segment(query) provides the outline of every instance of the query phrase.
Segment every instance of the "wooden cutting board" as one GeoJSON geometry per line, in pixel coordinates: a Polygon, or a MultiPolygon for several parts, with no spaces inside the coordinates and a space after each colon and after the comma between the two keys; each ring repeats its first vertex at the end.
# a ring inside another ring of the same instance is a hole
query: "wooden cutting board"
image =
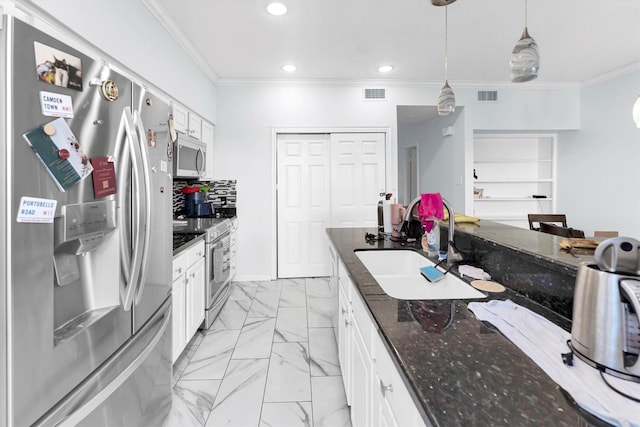
{"type": "Polygon", "coordinates": [[[599,242],[595,240],[582,238],[563,238],[559,243],[561,248],[564,249],[578,248],[587,249],[594,249],[598,246],[599,242]]]}

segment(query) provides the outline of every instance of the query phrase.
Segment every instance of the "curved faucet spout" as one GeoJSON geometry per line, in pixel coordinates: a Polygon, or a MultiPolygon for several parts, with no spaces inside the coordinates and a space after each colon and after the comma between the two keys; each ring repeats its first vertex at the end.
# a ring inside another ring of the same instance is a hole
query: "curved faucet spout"
{"type": "MultiPolygon", "coordinates": [[[[454,238],[454,231],[455,221],[453,208],[449,202],[442,198],[443,205],[448,213],[448,221],[449,225],[448,229],[447,250],[447,265],[451,266],[463,260],[462,255],[455,249],[454,238]]],[[[414,209],[421,201],[421,196],[418,196],[408,205],[404,219],[398,226],[397,231],[402,232],[408,225],[412,217],[412,212],[414,209]]]]}

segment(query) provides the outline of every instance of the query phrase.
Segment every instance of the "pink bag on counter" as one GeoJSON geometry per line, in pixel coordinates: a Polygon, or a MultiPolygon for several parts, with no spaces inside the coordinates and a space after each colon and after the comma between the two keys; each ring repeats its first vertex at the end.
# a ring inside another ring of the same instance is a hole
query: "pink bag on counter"
{"type": "Polygon", "coordinates": [[[421,221],[422,226],[425,228],[426,232],[430,232],[432,230],[434,221],[431,219],[437,219],[441,220],[444,219],[444,209],[441,194],[439,193],[423,193],[421,196],[421,201],[418,207],[418,216],[421,221]]]}

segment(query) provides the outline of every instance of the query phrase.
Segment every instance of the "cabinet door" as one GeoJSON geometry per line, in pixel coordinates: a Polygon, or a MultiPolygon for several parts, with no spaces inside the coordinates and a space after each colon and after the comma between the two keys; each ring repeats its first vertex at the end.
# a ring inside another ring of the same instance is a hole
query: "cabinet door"
{"type": "Polygon", "coordinates": [[[379,377],[376,376],[375,381],[373,385],[374,389],[374,402],[375,414],[376,418],[374,421],[376,426],[385,427],[398,427],[398,425],[392,411],[388,401],[384,399],[380,391],[375,390],[375,388],[380,387],[381,383],[379,377]]]}
{"type": "MultiPolygon", "coordinates": [[[[416,427],[425,425],[413,400],[398,371],[380,337],[376,335],[374,339],[374,357],[376,361],[375,368],[375,375],[377,379],[377,383],[374,388],[374,393],[376,394],[377,406],[386,405],[389,407],[392,417],[399,426],[416,427]]],[[[390,417],[385,414],[386,419],[390,417]]]]}
{"type": "MultiPolygon", "coordinates": [[[[371,359],[365,345],[361,331],[357,322],[353,322],[351,327],[353,343],[352,348],[351,383],[354,388],[351,401],[351,419],[353,427],[364,427],[371,426],[373,417],[371,400],[372,392],[372,378],[373,372],[371,359]]],[[[362,326],[366,328],[367,324],[362,326]]]]}
{"type": "Polygon", "coordinates": [[[338,299],[339,303],[339,311],[338,315],[339,319],[338,324],[338,347],[339,359],[345,391],[347,402],[347,404],[351,405],[351,376],[350,372],[351,362],[351,337],[350,324],[351,320],[350,309],[350,304],[341,286],[339,286],[339,295],[338,299]]]}
{"type": "Polygon", "coordinates": [[[189,268],[187,274],[186,297],[186,330],[187,342],[193,336],[204,319],[205,301],[204,283],[205,279],[205,266],[204,259],[201,259],[189,268]]]}
{"type": "Polygon", "coordinates": [[[189,135],[198,140],[201,140],[202,136],[202,119],[194,113],[190,112],[189,115],[189,120],[188,131],[189,135]]]}
{"type": "Polygon", "coordinates": [[[186,346],[186,325],[185,302],[185,275],[184,273],[173,282],[172,299],[172,362],[174,364],[186,346]]]}
{"type": "Polygon", "coordinates": [[[188,133],[187,129],[189,125],[189,115],[187,109],[180,105],[174,104],[173,107],[173,113],[174,127],[177,132],[188,133]]]}

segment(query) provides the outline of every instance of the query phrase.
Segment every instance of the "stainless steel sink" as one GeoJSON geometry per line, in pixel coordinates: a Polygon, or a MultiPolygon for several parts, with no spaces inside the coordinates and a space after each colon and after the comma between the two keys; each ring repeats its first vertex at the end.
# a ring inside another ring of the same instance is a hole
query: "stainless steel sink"
{"type": "Polygon", "coordinates": [[[416,252],[408,250],[356,250],[355,254],[361,261],[382,288],[386,294],[394,298],[404,300],[472,299],[486,298],[484,294],[452,274],[446,274],[445,278],[434,283],[429,281],[420,274],[420,268],[435,265],[430,260],[416,252]]]}

